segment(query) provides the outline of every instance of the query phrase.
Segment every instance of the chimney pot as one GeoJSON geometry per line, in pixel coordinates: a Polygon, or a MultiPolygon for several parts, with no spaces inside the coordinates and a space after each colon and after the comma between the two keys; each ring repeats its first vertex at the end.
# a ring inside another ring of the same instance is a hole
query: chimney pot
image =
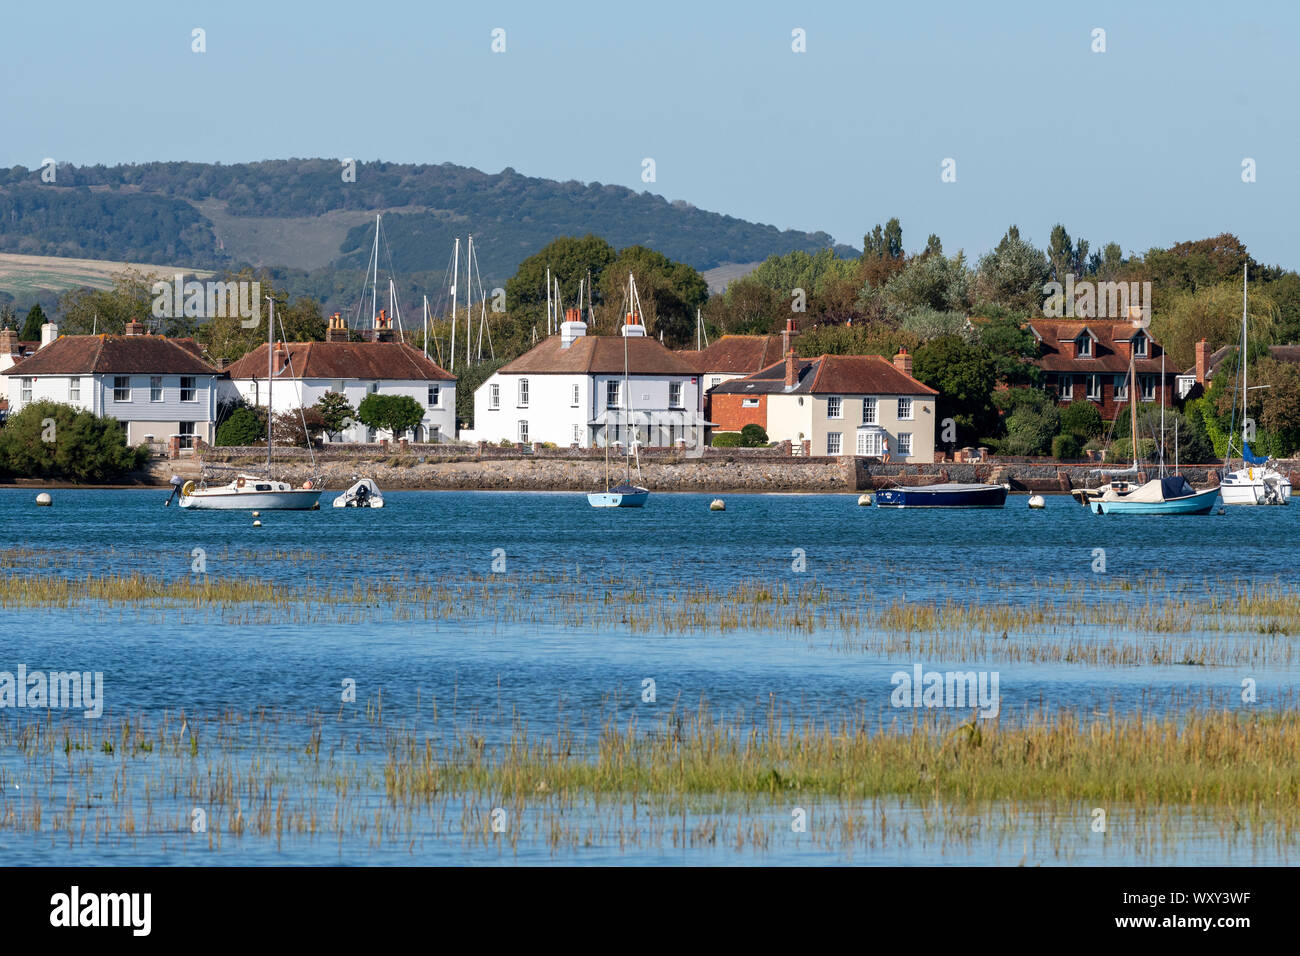
{"type": "Polygon", "coordinates": [[[912,376],[912,358],[905,348],[900,348],[899,352],[894,356],[893,363],[896,369],[909,376],[912,376]]]}
{"type": "Polygon", "coordinates": [[[142,323],[137,320],[132,320],[125,324],[125,334],[129,336],[140,335],[144,335],[144,327],[142,323]]]}

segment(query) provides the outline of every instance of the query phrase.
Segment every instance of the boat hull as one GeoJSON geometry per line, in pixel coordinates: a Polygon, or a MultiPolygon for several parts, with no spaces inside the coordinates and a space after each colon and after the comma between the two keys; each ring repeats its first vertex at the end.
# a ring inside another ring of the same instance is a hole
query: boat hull
{"type": "Polygon", "coordinates": [[[322,492],[318,490],[301,490],[237,493],[220,490],[216,491],[199,491],[181,498],[180,507],[191,510],[311,510],[317,506],[322,492]]]}
{"type": "Polygon", "coordinates": [[[875,500],[878,507],[885,508],[955,508],[960,509],[983,508],[1003,508],[1007,494],[1007,488],[1001,485],[973,485],[948,487],[934,486],[905,487],[882,489],[876,493],[875,500]]]}
{"type": "Polygon", "coordinates": [[[594,508],[638,508],[644,506],[649,496],[648,490],[640,490],[633,492],[613,492],[591,493],[587,494],[589,505],[594,508]]]}
{"type": "Polygon", "coordinates": [[[1286,477],[1272,473],[1268,481],[1264,479],[1262,469],[1244,470],[1240,472],[1232,473],[1225,477],[1219,489],[1225,505],[1259,505],[1274,504],[1285,505],[1289,503],[1292,491],[1291,482],[1286,477]]]}
{"type": "Polygon", "coordinates": [[[1098,514],[1163,515],[1192,515],[1209,514],[1219,499],[1219,489],[1213,488],[1189,496],[1161,501],[1137,501],[1121,499],[1112,501],[1098,500],[1092,503],[1093,511],[1098,514]]]}

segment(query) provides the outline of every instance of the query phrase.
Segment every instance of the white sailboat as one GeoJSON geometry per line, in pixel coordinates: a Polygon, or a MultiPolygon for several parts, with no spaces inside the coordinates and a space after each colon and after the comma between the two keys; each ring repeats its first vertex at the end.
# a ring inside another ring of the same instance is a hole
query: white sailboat
{"type": "Polygon", "coordinates": [[[318,507],[322,490],[313,487],[313,481],[309,479],[300,489],[294,489],[291,484],[269,478],[272,464],[272,443],[273,421],[272,385],[274,376],[274,301],[268,296],[270,304],[268,322],[267,436],[267,472],[265,476],[242,473],[238,474],[225,484],[209,487],[203,478],[198,483],[189,480],[181,487],[179,503],[182,508],[193,510],[311,510],[318,507]]]}
{"type": "Polygon", "coordinates": [[[1133,461],[1131,467],[1120,469],[1093,469],[1091,473],[1110,479],[1094,488],[1079,488],[1072,490],[1071,495],[1078,502],[1086,507],[1091,507],[1094,502],[1100,500],[1105,494],[1111,494],[1112,498],[1125,496],[1138,488],[1137,477],[1139,473],[1134,389],[1136,381],[1134,355],[1130,347],[1130,366],[1126,383],[1127,393],[1134,424],[1132,429],[1133,461]]]}
{"type": "Polygon", "coordinates": [[[633,276],[629,273],[629,313],[622,331],[624,341],[625,363],[622,396],[623,435],[625,440],[625,481],[616,485],[611,483],[609,453],[609,420],[607,415],[605,425],[606,434],[605,443],[606,454],[605,491],[588,493],[589,506],[596,508],[622,508],[643,507],[648,499],[650,491],[640,484],[641,479],[639,461],[638,442],[635,427],[629,432],[629,423],[632,406],[629,373],[629,356],[628,339],[635,336],[645,336],[645,330],[641,320],[642,314],[633,276]],[[634,458],[638,481],[633,483],[632,474],[634,458]]]}
{"type": "MultiPolygon", "coordinates": [[[[1249,444],[1247,425],[1243,424],[1240,452],[1242,467],[1229,471],[1230,460],[1234,457],[1232,439],[1235,435],[1235,429],[1231,432],[1220,487],[1224,505],[1287,505],[1293,488],[1290,479],[1276,468],[1271,457],[1254,455],[1249,444]]],[[[1241,404],[1244,417],[1249,389],[1247,382],[1247,265],[1243,271],[1243,314],[1239,358],[1241,374],[1241,404]]]]}

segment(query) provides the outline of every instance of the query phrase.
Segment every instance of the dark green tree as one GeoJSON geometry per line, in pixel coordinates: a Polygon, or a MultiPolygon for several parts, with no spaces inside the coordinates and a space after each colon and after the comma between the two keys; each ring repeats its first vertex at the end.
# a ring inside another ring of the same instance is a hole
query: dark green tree
{"type": "Polygon", "coordinates": [[[371,393],[364,398],[357,408],[357,419],[369,427],[388,431],[396,438],[401,438],[423,420],[425,409],[413,398],[406,395],[385,395],[378,393],[371,393]]]}
{"type": "Polygon", "coordinates": [[[0,472],[20,477],[59,478],[79,482],[93,483],[107,481],[143,466],[148,457],[147,448],[132,448],[127,445],[124,426],[114,418],[102,418],[69,405],[48,401],[30,403],[11,417],[0,431],[0,472]]]}
{"type": "Polygon", "coordinates": [[[997,426],[997,415],[991,400],[996,382],[996,367],[984,347],[969,344],[958,336],[943,336],[922,344],[914,354],[913,375],[925,384],[939,391],[936,414],[940,424],[947,417],[953,418],[957,428],[959,444],[970,444],[994,433],[997,426]]]}
{"type": "Polygon", "coordinates": [[[325,430],[331,437],[335,437],[348,427],[349,423],[357,418],[357,412],[342,392],[328,391],[323,394],[314,407],[320,415],[325,430]]]}
{"type": "Polygon", "coordinates": [[[39,303],[34,303],[28,312],[20,333],[20,339],[24,341],[39,341],[41,337],[41,326],[48,321],[39,303]]]}

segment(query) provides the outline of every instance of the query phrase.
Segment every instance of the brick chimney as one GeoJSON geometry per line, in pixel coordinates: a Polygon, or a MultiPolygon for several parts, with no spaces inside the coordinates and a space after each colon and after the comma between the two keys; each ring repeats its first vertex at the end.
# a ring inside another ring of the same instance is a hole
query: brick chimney
{"type": "Polygon", "coordinates": [[[387,315],[386,310],[381,309],[379,315],[375,321],[374,341],[379,342],[390,342],[394,340],[393,323],[392,317],[387,315]]]}
{"type": "Polygon", "coordinates": [[[273,368],[275,373],[278,374],[288,365],[288,354],[284,342],[277,342],[275,347],[273,359],[273,368]]]}
{"type": "Polygon", "coordinates": [[[893,357],[893,364],[896,369],[910,377],[912,374],[912,358],[905,348],[900,348],[899,352],[893,357]]]}
{"type": "Polygon", "coordinates": [[[19,339],[17,331],[9,328],[0,330],[0,355],[10,355],[17,354],[19,350],[19,339]]]}
{"type": "Polygon", "coordinates": [[[345,342],[349,341],[349,331],[346,323],[339,312],[335,312],[330,316],[326,336],[326,342],[345,342]]]}
{"type": "Polygon", "coordinates": [[[1209,354],[1208,342],[1204,339],[1200,339],[1195,346],[1195,368],[1196,382],[1204,387],[1208,370],[1209,354]]]}
{"type": "Polygon", "coordinates": [[[785,388],[792,388],[798,384],[798,363],[792,339],[799,334],[795,320],[792,316],[787,318],[786,329],[782,332],[783,350],[785,357],[785,388]]]}
{"type": "Polygon", "coordinates": [[[125,324],[125,335],[132,336],[143,335],[145,331],[144,326],[140,321],[134,319],[125,324]]]}

